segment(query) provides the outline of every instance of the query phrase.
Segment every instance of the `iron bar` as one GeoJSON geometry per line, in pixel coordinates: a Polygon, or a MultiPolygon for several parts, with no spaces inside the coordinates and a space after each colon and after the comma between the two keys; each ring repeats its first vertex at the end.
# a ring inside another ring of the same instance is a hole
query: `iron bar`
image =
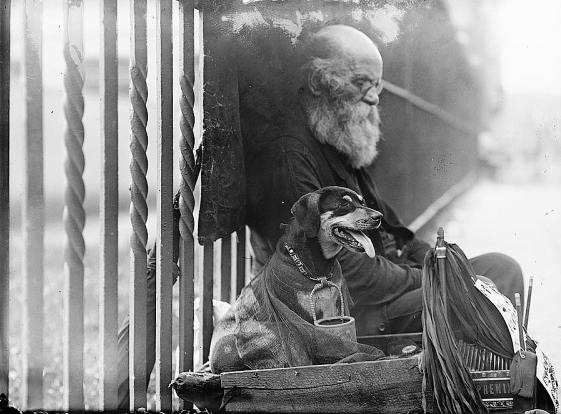
{"type": "Polygon", "coordinates": [[[172,265],[173,239],[173,83],[172,0],[160,0],[157,4],[156,12],[157,34],[157,104],[158,108],[157,161],[158,190],[157,203],[157,236],[156,289],[156,411],[171,411],[172,403],[170,383],[172,371],[172,305],[173,269],[172,265]]]}
{"type": "Polygon", "coordinates": [[[221,300],[227,302],[231,302],[231,271],[232,267],[231,264],[232,260],[231,245],[231,235],[224,237],[221,241],[221,280],[220,284],[221,294],[221,300]]]}
{"type": "Polygon", "coordinates": [[[131,103],[131,112],[130,123],[131,127],[130,146],[132,159],[130,164],[131,182],[130,192],[131,196],[130,215],[132,230],[130,238],[131,251],[130,255],[129,320],[129,383],[130,409],[135,411],[142,407],[146,408],[147,399],[146,394],[146,342],[147,334],[146,330],[147,294],[146,263],[147,230],[146,225],[148,210],[146,201],[148,190],[146,175],[148,167],[146,152],[148,144],[148,138],[146,130],[148,119],[148,113],[146,105],[148,93],[146,81],[147,71],[147,30],[146,17],[147,7],[146,0],[130,0],[131,12],[131,29],[130,82],[129,95],[131,103]]]}
{"type": "Polygon", "coordinates": [[[237,232],[237,240],[236,253],[237,257],[236,268],[236,297],[239,295],[245,284],[246,274],[246,231],[245,226],[237,232]]]}
{"type": "Polygon", "coordinates": [[[42,47],[42,17],[43,7],[42,0],[26,0],[24,4],[24,61],[25,117],[24,163],[25,167],[23,186],[22,218],[23,252],[22,268],[23,292],[23,318],[22,341],[23,346],[22,365],[22,384],[21,391],[22,409],[27,410],[43,408],[43,330],[44,230],[43,125],[42,47]]]}
{"type": "MultiPolygon", "coordinates": [[[[193,235],[194,227],[194,220],[193,213],[195,204],[194,193],[196,179],[195,172],[195,159],[193,153],[195,141],[194,130],[195,119],[194,110],[194,7],[193,0],[181,0],[179,4],[180,16],[180,88],[181,92],[179,103],[181,113],[179,125],[181,134],[179,144],[180,153],[179,166],[181,175],[179,204],[180,214],[179,229],[181,238],[180,251],[180,263],[181,275],[179,283],[179,350],[180,354],[179,363],[180,372],[193,371],[194,324],[194,239],[193,235]]],[[[190,408],[183,402],[183,409],[190,408]]]]}
{"type": "Polygon", "coordinates": [[[203,262],[203,277],[201,293],[201,308],[202,315],[201,322],[202,332],[202,354],[203,362],[207,362],[209,354],[211,339],[213,328],[213,305],[212,301],[213,297],[213,265],[214,243],[208,243],[204,245],[203,262]]]}
{"type": "Polygon", "coordinates": [[[81,0],[66,0],[64,4],[64,29],[65,33],[63,54],[66,66],[64,81],[66,98],[64,108],[66,122],[65,141],[66,150],[65,171],[66,179],[65,204],[63,218],[66,233],[65,256],[65,318],[63,348],[64,352],[63,371],[64,407],[69,410],[80,410],[84,409],[83,386],[84,309],[84,266],[83,262],[85,247],[83,232],[85,221],[85,213],[83,205],[85,194],[83,175],[85,161],[83,152],[84,128],[82,120],[84,111],[83,87],[84,83],[83,22],[83,4],[81,0]]]}
{"type": "Polygon", "coordinates": [[[0,107],[0,394],[4,394],[9,398],[9,290],[10,286],[9,282],[10,226],[10,200],[9,196],[10,150],[9,128],[10,106],[10,22],[11,0],[6,0],[0,3],[0,102],[4,103],[0,107]]]}
{"type": "Polygon", "coordinates": [[[118,283],[118,92],[117,18],[117,0],[103,0],[100,5],[102,37],[100,55],[100,80],[101,162],[100,217],[101,224],[100,245],[99,301],[99,342],[100,346],[99,365],[99,410],[116,410],[118,405],[117,392],[118,388],[117,365],[118,283]]]}

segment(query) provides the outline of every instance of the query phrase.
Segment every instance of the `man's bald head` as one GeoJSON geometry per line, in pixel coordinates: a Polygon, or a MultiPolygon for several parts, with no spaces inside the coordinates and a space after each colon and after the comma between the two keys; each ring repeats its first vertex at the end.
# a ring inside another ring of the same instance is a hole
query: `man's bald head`
{"type": "Polygon", "coordinates": [[[371,60],[373,64],[382,66],[382,59],[378,49],[369,37],[362,32],[352,27],[344,25],[330,25],[321,29],[310,38],[307,49],[308,56],[329,59],[347,59],[353,62],[363,60],[371,60]]]}
{"type": "Polygon", "coordinates": [[[378,96],[381,89],[383,62],[377,47],[371,39],[363,33],[353,27],[342,25],[331,25],[323,28],[310,37],[305,47],[305,54],[309,62],[307,79],[309,92],[317,96],[323,93],[327,93],[337,98],[340,92],[345,92],[352,99],[372,105],[378,105],[378,96]]]}
{"type": "Polygon", "coordinates": [[[312,36],[305,45],[304,51],[308,61],[305,66],[306,82],[304,105],[308,118],[308,124],[317,139],[334,147],[349,158],[350,163],[356,168],[363,167],[371,163],[377,154],[376,145],[379,139],[379,120],[377,108],[382,78],[382,59],[376,45],[363,33],[349,26],[341,25],[331,25],[321,29],[312,36]]]}

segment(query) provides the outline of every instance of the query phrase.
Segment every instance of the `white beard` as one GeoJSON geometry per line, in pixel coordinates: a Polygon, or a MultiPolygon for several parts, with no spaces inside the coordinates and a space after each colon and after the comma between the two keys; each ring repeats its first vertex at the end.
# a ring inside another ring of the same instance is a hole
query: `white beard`
{"type": "Polygon", "coordinates": [[[360,168],[370,165],[374,160],[377,154],[377,144],[381,136],[379,128],[379,115],[377,107],[361,102],[357,104],[343,101],[335,102],[324,96],[310,100],[306,106],[308,123],[315,137],[319,142],[331,145],[347,156],[349,161],[354,168],[360,168]]]}

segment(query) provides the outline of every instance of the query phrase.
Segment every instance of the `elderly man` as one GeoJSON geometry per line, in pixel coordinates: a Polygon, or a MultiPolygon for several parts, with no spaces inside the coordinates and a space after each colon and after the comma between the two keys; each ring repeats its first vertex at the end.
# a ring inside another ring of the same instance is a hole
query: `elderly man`
{"type": "MultiPolygon", "coordinates": [[[[351,311],[356,318],[358,334],[382,334],[421,331],[421,264],[429,245],[415,238],[414,234],[402,224],[394,211],[378,196],[374,182],[364,168],[373,162],[377,154],[376,145],[380,136],[377,106],[382,85],[382,59],[376,46],[365,34],[349,26],[333,25],[319,30],[302,47],[306,62],[303,66],[297,93],[299,103],[285,124],[285,128],[273,128],[261,138],[265,143],[246,157],[248,192],[248,224],[251,228],[252,244],[258,265],[264,263],[271,254],[281,233],[279,224],[290,219],[290,207],[301,195],[325,186],[336,185],[350,188],[363,195],[368,205],[385,214],[381,228],[370,235],[378,255],[374,258],[345,251],[338,257],[355,305],[351,311]]],[[[519,265],[507,256],[495,253],[483,255],[470,260],[477,273],[493,280],[499,289],[513,301],[515,291],[523,293],[523,279],[519,265]]],[[[251,119],[244,122],[250,129],[251,119]]]]}
{"type": "MultiPolygon", "coordinates": [[[[378,195],[374,183],[365,168],[373,162],[377,154],[376,145],[380,136],[378,106],[382,75],[382,59],[376,46],[365,34],[349,26],[333,25],[321,29],[301,45],[300,51],[305,61],[300,73],[282,84],[286,94],[280,113],[269,114],[257,105],[249,91],[253,85],[250,78],[246,91],[241,92],[240,113],[243,135],[255,144],[245,148],[248,192],[248,208],[247,223],[251,229],[252,245],[258,266],[264,264],[273,252],[281,233],[280,225],[291,218],[290,207],[301,195],[325,186],[335,185],[350,188],[363,196],[368,205],[384,214],[381,228],[369,234],[376,251],[376,258],[344,251],[338,257],[354,303],[351,312],[356,317],[358,335],[421,331],[421,262],[430,245],[415,238],[414,234],[402,224],[396,214],[378,195]]],[[[470,260],[476,272],[493,280],[501,291],[512,299],[515,292],[523,292],[523,280],[520,268],[514,260],[499,254],[487,254],[470,260]]],[[[147,332],[148,374],[154,363],[155,343],[155,276],[152,268],[149,273],[149,310],[147,332]]],[[[124,325],[119,338],[121,364],[120,407],[128,407],[128,386],[126,350],[128,345],[128,326],[124,325]]]]}

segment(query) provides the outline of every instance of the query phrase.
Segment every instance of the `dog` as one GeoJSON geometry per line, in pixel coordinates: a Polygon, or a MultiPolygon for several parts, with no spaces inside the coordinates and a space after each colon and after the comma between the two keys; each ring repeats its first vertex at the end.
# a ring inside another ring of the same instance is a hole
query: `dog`
{"type": "MultiPolygon", "coordinates": [[[[235,304],[225,317],[217,323],[211,343],[210,360],[211,372],[216,373],[249,369],[262,369],[338,362],[357,352],[357,343],[323,334],[313,323],[319,319],[349,314],[350,298],[336,255],[344,249],[374,257],[376,253],[370,238],[363,232],[379,228],[383,214],[366,206],[363,197],[348,188],[329,186],[304,195],[291,208],[293,219],[286,225],[275,252],[260,272],[242,291],[235,304]]],[[[380,355],[374,351],[374,358],[380,355]]]]}

